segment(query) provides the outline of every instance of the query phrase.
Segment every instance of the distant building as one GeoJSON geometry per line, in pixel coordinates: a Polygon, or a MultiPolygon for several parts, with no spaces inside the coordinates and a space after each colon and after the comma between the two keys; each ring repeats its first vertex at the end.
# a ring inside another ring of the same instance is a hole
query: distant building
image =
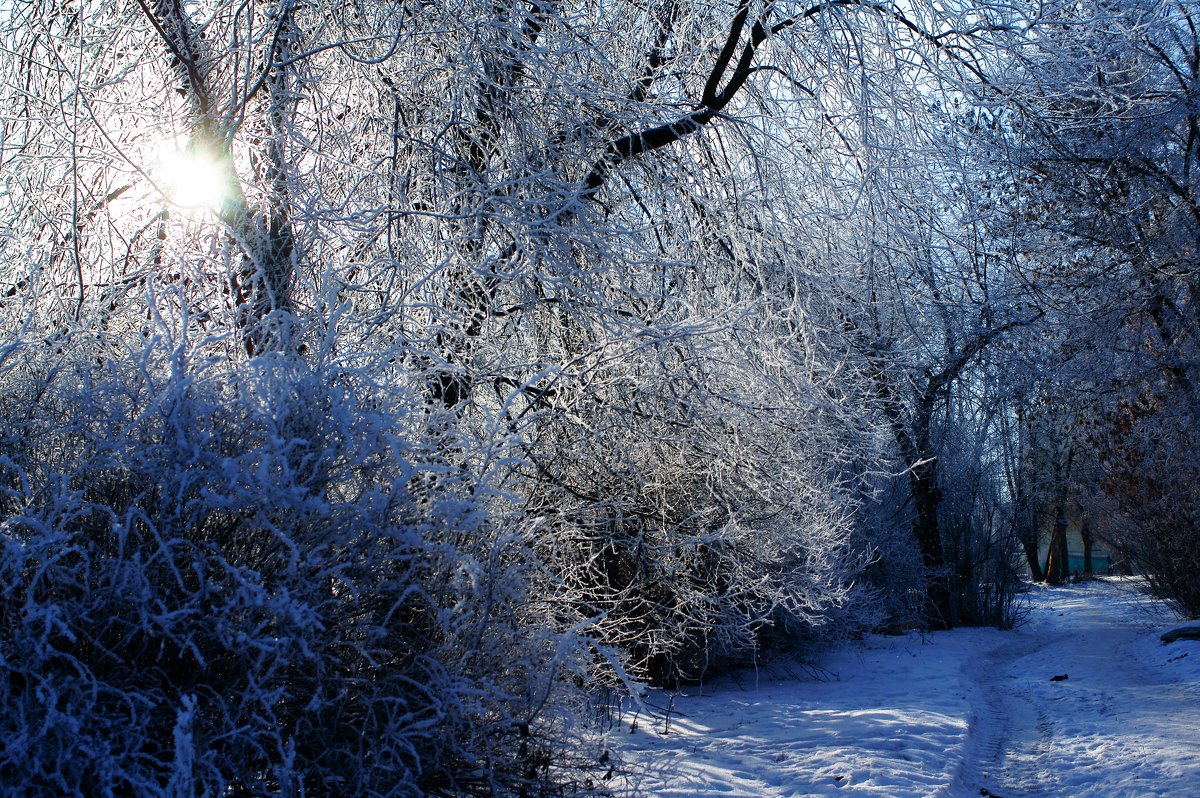
{"type": "MultiPolygon", "coordinates": [[[[1090,539],[1091,575],[1108,575],[1126,568],[1104,538],[1104,532],[1107,528],[1107,519],[1097,519],[1086,514],[1077,501],[1070,500],[1065,509],[1067,553],[1067,574],[1071,576],[1088,575],[1087,560],[1089,548],[1084,536],[1086,530],[1090,539]]],[[[1039,556],[1044,566],[1047,562],[1056,519],[1044,514],[1039,523],[1039,556]]]]}

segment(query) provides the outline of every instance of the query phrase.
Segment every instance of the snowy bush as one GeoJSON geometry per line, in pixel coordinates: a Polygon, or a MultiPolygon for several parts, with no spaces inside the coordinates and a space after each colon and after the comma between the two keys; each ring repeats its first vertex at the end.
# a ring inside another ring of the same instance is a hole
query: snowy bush
{"type": "Polygon", "coordinates": [[[98,365],[41,367],[37,352],[22,352],[27,365],[3,376],[0,555],[0,793],[13,796],[120,795],[313,795],[532,794],[573,784],[562,757],[568,718],[556,709],[559,683],[571,677],[579,640],[529,623],[522,612],[531,561],[515,535],[494,527],[484,512],[478,486],[421,440],[421,409],[361,370],[308,365],[286,356],[263,357],[233,369],[150,347],[135,356],[98,365]]]}
{"type": "Polygon", "coordinates": [[[528,434],[529,483],[523,488],[530,512],[547,519],[536,544],[572,613],[598,617],[597,634],[624,654],[632,673],[659,683],[696,679],[755,659],[766,640],[807,635],[864,608],[849,605],[867,597],[854,587],[870,552],[852,544],[853,501],[841,479],[847,467],[846,410],[834,407],[800,369],[778,377],[754,369],[755,352],[721,351],[738,343],[719,336],[642,347],[596,365],[582,386],[560,390],[563,412],[548,414],[528,434]]]}
{"type": "Polygon", "coordinates": [[[906,481],[888,474],[877,474],[863,490],[867,491],[856,515],[855,534],[858,549],[871,554],[857,586],[858,597],[853,606],[854,611],[844,620],[848,633],[857,634],[863,631],[900,630],[921,627],[924,623],[925,601],[925,574],[920,551],[909,530],[912,524],[912,514],[906,481]]]}
{"type": "Polygon", "coordinates": [[[1126,403],[1111,415],[1098,437],[1104,470],[1103,486],[1111,516],[1101,528],[1102,535],[1120,556],[1146,577],[1150,591],[1189,618],[1200,618],[1200,581],[1196,576],[1200,566],[1200,438],[1197,434],[1195,403],[1189,394],[1182,396],[1165,391],[1149,400],[1126,403]]]}

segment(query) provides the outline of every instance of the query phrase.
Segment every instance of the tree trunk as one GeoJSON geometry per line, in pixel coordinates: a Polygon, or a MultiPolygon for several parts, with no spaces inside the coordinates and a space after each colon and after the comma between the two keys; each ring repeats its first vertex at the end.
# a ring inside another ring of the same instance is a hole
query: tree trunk
{"type": "Polygon", "coordinates": [[[236,306],[234,323],[248,357],[290,346],[291,285],[294,275],[295,240],[289,212],[290,200],[287,184],[288,153],[284,151],[300,96],[295,90],[289,65],[291,56],[303,47],[292,9],[282,11],[262,82],[269,134],[257,143],[253,158],[261,165],[267,194],[262,208],[252,207],[233,165],[232,135],[241,121],[222,117],[213,102],[216,81],[211,70],[214,59],[201,27],[190,17],[185,0],[156,0],[152,5],[138,2],[142,12],[170,54],[177,90],[188,100],[190,111],[190,146],[208,154],[222,170],[226,194],[217,213],[242,253],[228,278],[236,306]]]}
{"type": "Polygon", "coordinates": [[[930,629],[950,629],[957,619],[947,574],[938,518],[941,494],[938,484],[937,462],[931,451],[930,427],[937,393],[928,389],[919,396],[910,425],[904,422],[896,392],[888,376],[885,364],[875,360],[875,387],[892,430],[899,452],[907,464],[911,496],[916,514],[913,524],[913,536],[921,553],[926,583],[926,605],[923,609],[925,622],[930,629]]]}
{"type": "Polygon", "coordinates": [[[1035,582],[1044,581],[1045,575],[1040,562],[1037,541],[1036,526],[1032,526],[1032,534],[1023,531],[1020,538],[1022,547],[1030,573],[1031,580],[1035,582]]]}
{"type": "Polygon", "coordinates": [[[1030,434],[1023,403],[1019,402],[1015,408],[1017,441],[1015,452],[1010,452],[1010,489],[1014,497],[1014,526],[1023,551],[1032,581],[1041,583],[1044,579],[1039,552],[1039,530],[1030,490],[1031,479],[1029,458],[1030,434]]]}
{"type": "Polygon", "coordinates": [[[945,560],[938,517],[938,510],[941,499],[941,491],[937,484],[937,468],[935,459],[927,458],[910,470],[910,487],[916,513],[913,529],[913,533],[921,552],[926,578],[926,621],[932,629],[948,629],[953,627],[957,620],[945,566],[945,560]]]}
{"type": "Polygon", "coordinates": [[[1066,580],[1069,575],[1069,554],[1067,540],[1068,522],[1066,516],[1066,511],[1069,488],[1069,483],[1075,450],[1071,447],[1066,454],[1065,463],[1056,458],[1055,465],[1055,492],[1054,511],[1055,525],[1047,555],[1046,580],[1053,584],[1058,584],[1066,580]]]}
{"type": "Polygon", "coordinates": [[[932,449],[930,431],[935,395],[927,390],[921,397],[913,415],[911,444],[913,449],[910,471],[910,486],[916,514],[913,531],[922,555],[926,581],[926,617],[931,629],[950,629],[957,623],[957,610],[951,592],[938,516],[942,496],[938,481],[938,463],[932,449]]]}
{"type": "Polygon", "coordinates": [[[1080,532],[1083,548],[1083,570],[1085,575],[1090,577],[1094,575],[1093,553],[1094,541],[1090,518],[1085,517],[1082,522],[1080,532]]]}
{"type": "Polygon", "coordinates": [[[1039,551],[1039,532],[1035,513],[1032,508],[1025,478],[1017,481],[1016,502],[1016,514],[1015,523],[1017,527],[1019,540],[1029,569],[1032,581],[1041,582],[1046,578],[1040,562],[1039,551]]]}
{"type": "Polygon", "coordinates": [[[1059,584],[1066,580],[1069,573],[1068,568],[1069,556],[1066,537],[1067,521],[1063,515],[1061,505],[1056,513],[1055,526],[1048,551],[1045,572],[1046,581],[1052,584],[1059,584]]]}

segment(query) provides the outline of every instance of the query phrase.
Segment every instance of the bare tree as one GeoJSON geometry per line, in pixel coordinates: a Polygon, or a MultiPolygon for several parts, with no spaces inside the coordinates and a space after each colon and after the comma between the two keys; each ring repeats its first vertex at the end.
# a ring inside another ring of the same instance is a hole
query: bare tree
{"type": "Polygon", "coordinates": [[[1197,201],[1197,116],[1190,100],[1196,72],[1197,15],[1191,4],[1128,2],[1063,8],[1056,23],[1040,32],[1025,69],[1014,69],[1010,91],[1020,109],[1007,131],[1031,188],[1014,227],[1023,231],[1023,267],[1048,289],[1040,299],[1057,321],[1060,366],[1055,399],[1090,409],[1081,422],[1089,431],[1079,452],[1101,468],[1086,470],[1094,487],[1107,493],[1117,513],[1126,506],[1132,514],[1118,525],[1127,552],[1146,543],[1145,568],[1179,587],[1159,590],[1168,595],[1184,585],[1167,563],[1187,548],[1175,534],[1167,504],[1189,507],[1187,475],[1195,456],[1184,430],[1195,413],[1196,253],[1200,222],[1197,201]],[[1148,556],[1160,534],[1173,540],[1148,556]]]}

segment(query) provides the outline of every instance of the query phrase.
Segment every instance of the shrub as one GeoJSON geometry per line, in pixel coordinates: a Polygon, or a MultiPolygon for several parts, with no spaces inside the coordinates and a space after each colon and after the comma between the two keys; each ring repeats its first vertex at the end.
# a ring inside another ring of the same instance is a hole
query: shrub
{"type": "Polygon", "coordinates": [[[530,512],[547,519],[535,545],[563,593],[561,607],[596,619],[596,636],[623,654],[634,676],[663,684],[700,679],[756,660],[768,640],[787,644],[836,623],[848,627],[865,608],[849,604],[868,597],[854,587],[870,554],[852,543],[852,517],[857,501],[848,493],[846,451],[853,448],[852,410],[831,412],[820,391],[802,372],[769,373],[748,354],[731,355],[721,347],[735,344],[718,338],[640,347],[595,368],[576,396],[565,385],[557,397],[566,410],[541,417],[526,433],[529,482],[520,487],[530,512]],[[730,363],[742,363],[740,372],[719,375],[730,363]]]}
{"type": "Polygon", "coordinates": [[[1186,399],[1171,395],[1170,400],[1126,406],[1101,440],[1105,475],[1104,489],[1111,504],[1111,525],[1103,531],[1107,541],[1146,578],[1150,591],[1188,617],[1200,619],[1200,496],[1200,438],[1197,434],[1196,417],[1186,399]]]}
{"type": "Polygon", "coordinates": [[[281,355],[239,366],[195,365],[151,347],[137,356],[95,367],[9,370],[0,389],[3,452],[0,539],[0,778],[4,795],[313,795],[532,794],[570,789],[575,775],[562,769],[563,719],[553,708],[581,640],[527,623],[524,613],[531,561],[516,536],[491,522],[477,483],[422,441],[422,409],[366,371],[313,366],[281,355]]]}

